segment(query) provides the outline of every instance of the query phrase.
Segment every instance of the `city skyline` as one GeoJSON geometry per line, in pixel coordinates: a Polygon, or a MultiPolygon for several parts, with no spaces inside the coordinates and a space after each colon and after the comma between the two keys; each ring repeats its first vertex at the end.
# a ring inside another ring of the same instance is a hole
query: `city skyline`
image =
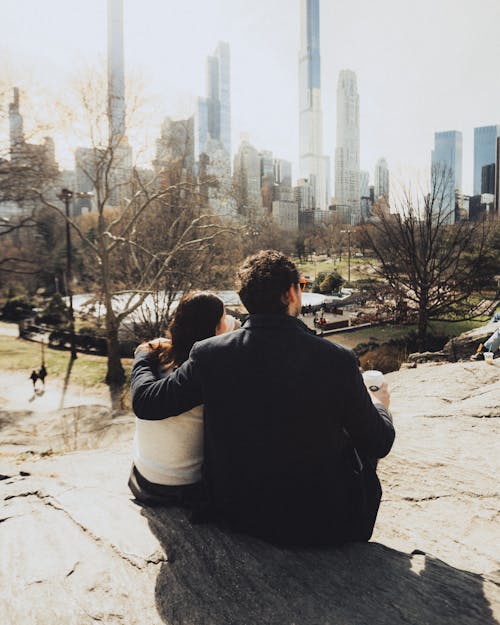
{"type": "MultiPolygon", "coordinates": [[[[324,124],[324,154],[334,157],[336,112],[335,91],[339,70],[351,69],[357,73],[360,99],[361,169],[369,170],[372,183],[376,160],[384,155],[395,180],[403,173],[427,174],[435,131],[459,130],[464,136],[463,190],[472,193],[474,127],[493,125],[500,121],[500,87],[492,82],[492,62],[500,53],[500,39],[494,27],[500,20],[500,5],[489,0],[480,0],[476,3],[423,0],[418,7],[382,0],[375,6],[360,0],[350,8],[335,2],[321,4],[321,78],[324,124]],[[475,18],[481,21],[481,34],[469,27],[475,18]],[[489,98],[477,97],[486,89],[489,98]]],[[[249,132],[252,144],[259,150],[272,150],[277,157],[293,161],[293,178],[299,178],[297,53],[299,46],[299,3],[279,0],[271,6],[258,0],[249,7],[239,0],[229,3],[224,0],[211,4],[212,10],[200,2],[186,1],[181,8],[171,2],[146,1],[140,4],[124,0],[125,60],[127,72],[142,72],[148,91],[157,95],[160,103],[151,136],[158,136],[161,122],[167,114],[173,117],[193,113],[193,100],[204,93],[205,60],[220,39],[230,43],[232,60],[232,142],[235,150],[242,132],[249,132]]],[[[84,5],[57,1],[17,3],[5,0],[0,10],[0,52],[5,60],[4,70],[12,87],[17,81],[24,90],[33,81],[60,95],[80,63],[106,57],[106,4],[92,0],[84,5]]],[[[57,157],[61,161],[61,150],[57,144],[57,157]]]]}

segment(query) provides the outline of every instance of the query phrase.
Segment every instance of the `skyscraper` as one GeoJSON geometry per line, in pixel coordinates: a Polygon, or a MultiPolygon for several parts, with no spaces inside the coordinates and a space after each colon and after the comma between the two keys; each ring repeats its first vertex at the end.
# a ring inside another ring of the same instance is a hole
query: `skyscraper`
{"type": "MultiPolygon", "coordinates": [[[[123,15],[123,0],[108,0],[107,6],[108,30],[108,114],[109,134],[108,141],[111,148],[111,160],[107,185],[109,189],[109,204],[113,206],[119,206],[127,195],[132,172],[132,151],[126,135],[126,115],[125,92],[124,58],[123,15]]],[[[101,158],[106,158],[105,153],[101,158]]]]}
{"type": "Polygon", "coordinates": [[[168,117],[162,122],[160,138],[156,140],[156,157],[153,163],[155,171],[158,176],[160,185],[166,187],[183,182],[192,181],[194,174],[194,121],[193,116],[187,119],[175,120],[168,117]]]}
{"type": "Polygon", "coordinates": [[[230,159],[231,155],[231,114],[230,91],[230,50],[227,42],[219,42],[212,56],[207,57],[207,71],[206,75],[207,85],[207,95],[203,98],[199,98],[197,116],[197,154],[207,153],[209,139],[220,142],[230,159]]]}
{"type": "Polygon", "coordinates": [[[231,196],[231,114],[230,91],[230,52],[229,45],[224,42],[219,42],[212,56],[207,57],[206,66],[206,97],[199,98],[195,119],[195,152],[198,163],[200,179],[205,181],[202,186],[206,191],[211,209],[217,214],[226,217],[232,217],[236,211],[236,202],[231,196]]]}
{"type": "Polygon", "coordinates": [[[360,144],[359,121],[359,94],[358,96],[356,74],[350,70],[342,70],[339,74],[337,86],[337,128],[335,158],[335,196],[337,205],[346,207],[351,216],[351,224],[357,223],[360,218],[360,144]]]}
{"type": "MultiPolygon", "coordinates": [[[[98,178],[97,170],[99,162],[99,157],[94,148],[82,147],[77,147],[74,153],[75,163],[75,183],[77,191],[83,193],[95,193],[95,183],[98,178]]],[[[92,210],[92,203],[90,197],[85,197],[81,198],[74,198],[73,202],[75,213],[78,215],[92,210]]]]}
{"type": "Polygon", "coordinates": [[[125,113],[125,93],[124,60],[123,21],[123,0],[108,0],[107,6],[108,46],[107,60],[108,64],[108,105],[109,137],[110,145],[117,145],[126,134],[125,113]]]}
{"type": "Polygon", "coordinates": [[[274,178],[277,184],[287,187],[292,188],[292,166],[291,162],[283,159],[274,159],[274,178]]]}
{"type": "Polygon", "coordinates": [[[389,198],[389,172],[386,159],[384,158],[379,158],[375,166],[374,179],[374,184],[375,200],[384,197],[387,201],[389,198]]]}
{"type": "Polygon", "coordinates": [[[370,196],[369,195],[369,172],[364,170],[360,170],[360,196],[361,198],[370,196]]]}
{"type": "MultiPolygon", "coordinates": [[[[29,175],[42,177],[46,176],[47,180],[53,177],[57,171],[58,167],[55,158],[55,148],[53,139],[49,137],[44,137],[43,144],[37,144],[29,143],[25,140],[23,117],[20,111],[20,98],[18,86],[13,88],[13,101],[9,103],[9,126],[10,148],[10,164],[17,166],[22,163],[25,169],[19,171],[15,177],[23,178],[29,175]]],[[[35,178],[28,186],[36,186],[35,178]]]]}
{"type": "Polygon", "coordinates": [[[229,44],[225,42],[219,42],[215,52],[215,56],[218,62],[219,80],[219,97],[220,107],[219,111],[220,121],[220,139],[228,155],[231,160],[231,116],[230,83],[230,51],[229,44]]]}
{"type": "Polygon", "coordinates": [[[474,128],[474,178],[473,195],[477,195],[481,194],[481,185],[482,167],[495,163],[496,157],[496,141],[498,136],[500,136],[500,126],[496,125],[487,126],[474,128]]]}
{"type": "Polygon", "coordinates": [[[495,192],[496,162],[482,167],[481,184],[481,194],[490,194],[494,196],[495,192]]]}
{"type": "Polygon", "coordinates": [[[126,116],[125,93],[123,20],[123,0],[107,0],[107,79],[108,85],[107,104],[108,126],[108,150],[96,145],[78,148],[75,153],[76,188],[77,192],[96,192],[99,188],[101,197],[106,197],[106,203],[112,206],[120,206],[129,192],[132,170],[132,151],[126,136],[126,116]]]}
{"type": "Polygon", "coordinates": [[[321,105],[320,65],[320,25],[319,0],[301,0],[301,46],[299,56],[299,95],[300,117],[299,121],[300,131],[299,143],[300,155],[300,178],[308,180],[313,190],[313,200],[315,208],[326,210],[329,204],[330,195],[329,186],[329,158],[323,155],[323,123],[321,105]]]}
{"type": "Polygon", "coordinates": [[[259,153],[260,163],[260,167],[261,177],[260,181],[262,201],[263,207],[269,212],[272,210],[273,192],[275,184],[274,165],[274,161],[272,152],[264,150],[259,153]]]}
{"type": "Polygon", "coordinates": [[[434,147],[431,158],[431,182],[433,193],[440,205],[435,207],[436,211],[440,210],[441,218],[450,224],[455,222],[456,193],[461,191],[462,187],[462,133],[458,131],[444,131],[434,133],[434,147]]]}
{"type": "Polygon", "coordinates": [[[234,178],[239,197],[238,208],[240,214],[249,219],[260,218],[263,214],[261,191],[261,160],[258,152],[250,143],[247,139],[242,139],[237,152],[234,158],[234,178]]]}
{"type": "Polygon", "coordinates": [[[19,91],[18,87],[14,87],[13,94],[13,101],[9,105],[9,117],[10,139],[10,156],[13,163],[20,158],[25,140],[24,141],[23,118],[20,112],[19,95],[19,91]]]}

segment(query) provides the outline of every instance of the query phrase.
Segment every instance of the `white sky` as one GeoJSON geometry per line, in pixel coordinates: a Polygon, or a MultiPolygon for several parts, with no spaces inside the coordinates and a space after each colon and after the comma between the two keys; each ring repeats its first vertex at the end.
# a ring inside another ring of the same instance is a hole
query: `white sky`
{"type": "MultiPolygon", "coordinates": [[[[455,129],[464,132],[464,192],[472,192],[473,127],[500,123],[500,79],[497,68],[500,57],[500,0],[321,0],[322,99],[324,120],[324,152],[334,158],[336,116],[336,83],[339,70],[347,67],[357,72],[361,115],[361,167],[372,172],[378,156],[387,157],[392,180],[428,171],[434,131],[455,129]]],[[[196,96],[205,94],[205,60],[220,39],[230,42],[232,57],[232,107],[233,151],[237,146],[241,132],[247,132],[256,148],[272,150],[276,156],[291,160],[297,177],[298,145],[298,86],[299,0],[125,0],[125,69],[141,76],[156,104],[150,119],[153,132],[162,116],[188,114],[196,96]]],[[[106,57],[106,0],[0,0],[0,78],[3,69],[13,81],[26,88],[32,81],[60,94],[83,65],[106,57]]],[[[63,166],[73,166],[59,143],[57,155],[63,166]]]]}

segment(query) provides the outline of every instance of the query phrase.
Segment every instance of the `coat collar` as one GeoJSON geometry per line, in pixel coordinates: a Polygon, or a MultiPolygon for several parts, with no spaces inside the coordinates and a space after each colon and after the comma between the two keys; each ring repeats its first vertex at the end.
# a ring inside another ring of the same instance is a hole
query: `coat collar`
{"type": "Polygon", "coordinates": [[[246,329],[261,328],[292,329],[298,329],[313,334],[317,333],[313,330],[312,330],[298,318],[285,314],[251,314],[242,326],[246,329]]]}

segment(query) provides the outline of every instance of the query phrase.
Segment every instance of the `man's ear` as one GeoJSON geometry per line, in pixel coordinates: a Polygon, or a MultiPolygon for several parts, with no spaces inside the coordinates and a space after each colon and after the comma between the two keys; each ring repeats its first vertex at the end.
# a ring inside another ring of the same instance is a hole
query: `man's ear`
{"type": "Polygon", "coordinates": [[[291,284],[291,285],[287,291],[283,294],[282,298],[284,302],[287,306],[291,304],[295,304],[298,298],[297,285],[291,284]]]}

